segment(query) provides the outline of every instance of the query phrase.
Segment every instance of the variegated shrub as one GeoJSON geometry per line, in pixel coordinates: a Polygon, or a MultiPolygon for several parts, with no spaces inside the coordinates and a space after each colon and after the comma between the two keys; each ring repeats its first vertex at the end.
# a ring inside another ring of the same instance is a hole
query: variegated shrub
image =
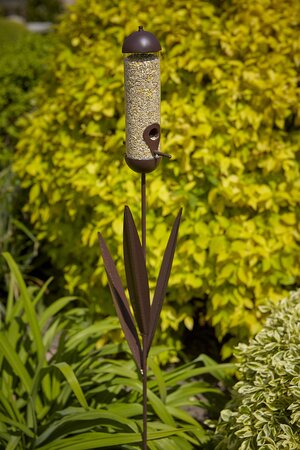
{"type": "MultiPolygon", "coordinates": [[[[238,361],[241,378],[234,388],[233,400],[221,414],[221,419],[217,429],[221,441],[216,449],[233,450],[254,450],[258,449],[271,450],[296,450],[300,448],[300,291],[295,291],[280,302],[276,309],[267,320],[263,329],[248,345],[240,344],[237,348],[238,361]]],[[[263,307],[263,312],[267,312],[267,307],[263,307]]]]}

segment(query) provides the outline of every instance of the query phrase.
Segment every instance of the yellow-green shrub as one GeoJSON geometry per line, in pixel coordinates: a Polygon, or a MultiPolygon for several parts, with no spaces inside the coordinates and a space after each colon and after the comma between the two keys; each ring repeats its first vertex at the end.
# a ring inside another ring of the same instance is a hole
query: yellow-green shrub
{"type": "Polygon", "coordinates": [[[123,160],[124,144],[123,70],[121,48],[124,37],[141,25],[158,36],[162,44],[162,150],[173,154],[173,159],[148,176],[148,264],[152,286],[157,272],[173,218],[179,206],[184,206],[184,219],[181,226],[177,253],[170,282],[169,297],[162,316],[162,329],[167,332],[183,324],[191,328],[194,311],[199,304],[194,298],[206,301],[207,318],[215,328],[220,340],[228,333],[241,339],[259,330],[259,314],[256,307],[266,298],[278,299],[288,289],[300,281],[300,247],[299,204],[300,200],[299,153],[299,91],[297,73],[300,62],[298,28],[298,0],[252,0],[224,2],[149,0],[142,2],[119,0],[79,0],[57,28],[61,44],[53,65],[53,77],[37,91],[39,107],[28,119],[15,164],[16,171],[30,191],[30,199],[26,207],[41,238],[48,239],[48,250],[56,266],[63,267],[68,288],[87,291],[105,313],[112,312],[102,263],[98,263],[99,253],[96,236],[98,230],[102,230],[122,268],[122,210],[128,203],[137,217],[139,209],[139,176],[128,169],[123,160]]]}
{"type": "MultiPolygon", "coordinates": [[[[31,263],[37,251],[35,238],[26,227],[28,223],[26,215],[22,214],[21,207],[24,202],[25,194],[20,188],[18,181],[12,172],[12,161],[20,131],[17,119],[23,114],[33,109],[33,89],[38,83],[47,68],[43,63],[51,47],[51,36],[41,36],[30,32],[22,25],[0,17],[0,158],[0,253],[9,250],[21,266],[24,273],[32,269],[31,263]]],[[[0,258],[0,292],[5,286],[4,280],[8,275],[6,266],[0,258]]]]}

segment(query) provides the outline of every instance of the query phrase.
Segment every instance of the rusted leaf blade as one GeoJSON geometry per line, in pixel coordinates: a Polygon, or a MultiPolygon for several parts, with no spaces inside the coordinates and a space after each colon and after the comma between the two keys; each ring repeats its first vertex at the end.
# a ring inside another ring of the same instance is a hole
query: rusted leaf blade
{"type": "Polygon", "coordinates": [[[149,352],[155,333],[157,326],[167,288],[169,278],[173,261],[178,233],[179,226],[182,213],[182,209],[180,209],[176,219],[175,219],[164,255],[163,260],[158,278],[153,300],[151,307],[150,318],[150,328],[148,341],[147,346],[147,352],[149,352]]]}
{"type": "Polygon", "coordinates": [[[147,335],[149,332],[150,310],[150,303],[148,278],[144,256],[137,230],[129,207],[125,205],[124,216],[124,235],[123,239],[124,255],[125,268],[128,288],[135,317],[137,323],[141,334],[147,335]]]}
{"type": "Polygon", "coordinates": [[[140,370],[142,366],[142,352],[141,347],[131,311],[123,288],[122,283],[113,260],[102,236],[101,233],[98,233],[100,247],[108,279],[110,289],[116,311],[123,331],[134,358],[140,370]]]}

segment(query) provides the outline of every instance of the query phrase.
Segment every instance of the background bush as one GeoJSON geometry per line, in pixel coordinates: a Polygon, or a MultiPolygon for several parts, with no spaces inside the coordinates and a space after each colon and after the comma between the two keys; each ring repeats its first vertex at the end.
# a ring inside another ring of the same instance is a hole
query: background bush
{"type": "MultiPolygon", "coordinates": [[[[299,448],[300,436],[300,389],[300,291],[292,293],[277,305],[275,310],[267,320],[264,327],[248,345],[240,344],[237,349],[238,366],[241,378],[234,388],[233,399],[228,405],[228,409],[222,411],[220,423],[217,430],[222,439],[217,449],[232,450],[253,450],[262,448],[272,450],[295,450],[299,448]]],[[[264,307],[263,311],[270,313],[274,306],[269,308],[264,307]]]]}
{"type": "MultiPolygon", "coordinates": [[[[9,250],[22,266],[24,271],[37,251],[37,241],[28,228],[29,224],[28,215],[22,213],[22,208],[26,200],[26,193],[20,188],[20,184],[12,170],[12,160],[20,131],[19,119],[25,113],[35,108],[32,93],[33,87],[37,85],[38,81],[45,72],[46,66],[42,63],[49,52],[51,38],[47,36],[32,35],[21,25],[0,18],[0,153],[0,251],[9,250]]],[[[2,283],[6,267],[0,260],[0,279],[2,283]]]]}
{"type": "MultiPolygon", "coordinates": [[[[56,266],[63,269],[69,291],[89,292],[104,314],[113,313],[102,262],[98,263],[97,230],[102,231],[121,267],[122,215],[124,204],[128,203],[135,214],[139,214],[139,176],[131,172],[123,162],[124,142],[123,70],[121,49],[123,38],[141,25],[156,34],[162,44],[162,150],[172,154],[174,158],[148,177],[148,260],[150,282],[153,286],[173,217],[181,205],[185,209],[167,302],[162,314],[162,338],[170,339],[173,330],[191,329],[200,316],[213,325],[220,340],[229,335],[243,339],[259,330],[260,314],[257,307],[267,298],[277,299],[298,283],[300,274],[299,229],[300,180],[299,173],[299,53],[297,27],[299,20],[297,0],[251,0],[229,2],[178,0],[172,2],[157,0],[143,2],[107,0],[101,2],[79,0],[62,21],[58,29],[60,44],[51,67],[53,77],[37,91],[38,108],[30,117],[20,143],[14,169],[31,192],[25,210],[30,216],[39,237],[48,241],[48,252],[56,266]]],[[[223,356],[229,355],[232,342],[223,347],[223,356]]]]}
{"type": "Polygon", "coordinates": [[[52,22],[56,20],[59,14],[63,12],[63,7],[62,3],[58,0],[27,0],[26,11],[26,17],[27,21],[39,21],[43,22],[48,21],[52,22]]]}

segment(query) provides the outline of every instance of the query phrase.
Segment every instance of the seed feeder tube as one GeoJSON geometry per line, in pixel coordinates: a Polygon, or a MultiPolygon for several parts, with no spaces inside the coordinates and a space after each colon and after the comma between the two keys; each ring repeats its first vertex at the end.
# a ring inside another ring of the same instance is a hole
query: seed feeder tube
{"type": "Polygon", "coordinates": [[[126,144],[126,161],[129,167],[137,172],[144,173],[153,171],[157,166],[162,156],[170,156],[163,154],[160,150],[160,103],[161,99],[160,86],[160,58],[159,53],[161,49],[160,43],[152,33],[143,30],[143,26],[139,26],[139,30],[126,37],[124,41],[122,51],[125,55],[124,60],[125,90],[126,144]]]}

